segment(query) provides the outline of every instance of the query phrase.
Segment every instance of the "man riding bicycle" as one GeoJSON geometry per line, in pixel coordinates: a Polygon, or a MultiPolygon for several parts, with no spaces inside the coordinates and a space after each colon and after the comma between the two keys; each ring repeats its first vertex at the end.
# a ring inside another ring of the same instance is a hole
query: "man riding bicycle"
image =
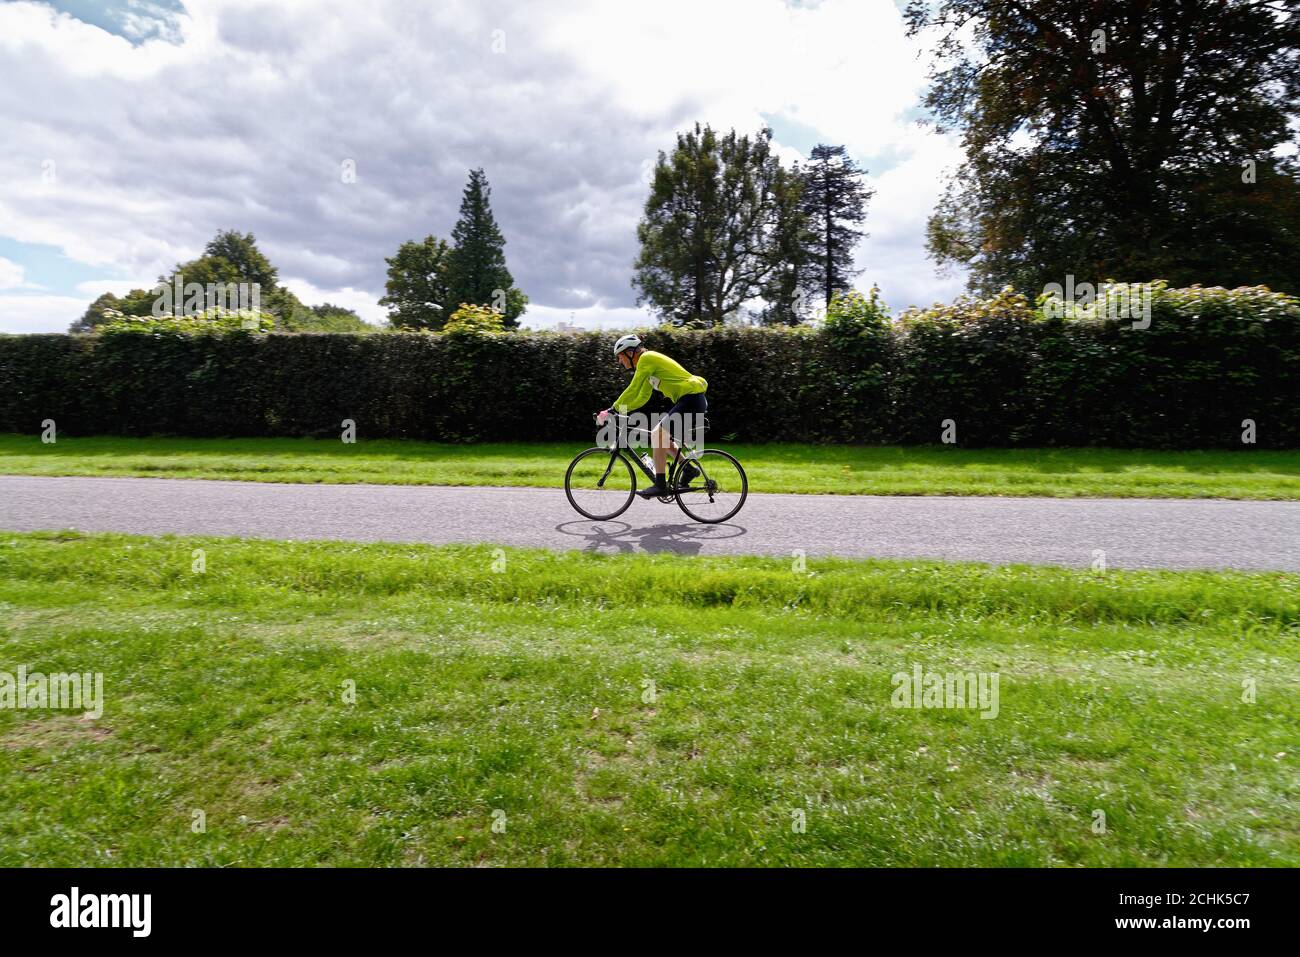
{"type": "MultiPolygon", "coordinates": [[[[678,363],[662,353],[646,350],[637,334],[628,334],[619,338],[614,345],[615,358],[624,369],[635,370],[631,383],[607,410],[599,413],[598,420],[603,423],[610,411],[624,415],[645,405],[656,389],[673,402],[672,407],[659,421],[651,432],[655,478],[655,485],[637,493],[641,498],[666,497],[673,494],[666,481],[666,466],[668,451],[673,450],[675,460],[680,457],[681,449],[668,430],[680,437],[690,434],[686,429],[701,427],[707,407],[705,395],[708,383],[703,377],[691,374],[678,363]]],[[[679,473],[679,483],[684,486],[700,474],[694,463],[687,462],[679,473]]]]}

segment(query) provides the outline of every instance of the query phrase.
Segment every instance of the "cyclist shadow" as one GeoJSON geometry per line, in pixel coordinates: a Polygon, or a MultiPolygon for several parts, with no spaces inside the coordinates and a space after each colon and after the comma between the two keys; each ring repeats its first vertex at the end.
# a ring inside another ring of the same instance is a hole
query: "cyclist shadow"
{"type": "Polygon", "coordinates": [[[663,524],[634,528],[628,523],[620,521],[595,522],[588,520],[561,523],[554,528],[561,533],[585,539],[586,543],[581,550],[592,552],[603,551],[660,553],[665,552],[687,555],[699,555],[708,542],[736,537],[748,533],[746,528],[732,524],[703,525],[699,524],[663,524]]]}

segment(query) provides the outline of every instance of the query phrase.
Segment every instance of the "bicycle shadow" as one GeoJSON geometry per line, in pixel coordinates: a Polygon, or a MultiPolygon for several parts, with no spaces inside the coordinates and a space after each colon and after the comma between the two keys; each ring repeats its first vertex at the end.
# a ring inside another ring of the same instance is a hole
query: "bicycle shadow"
{"type": "Polygon", "coordinates": [[[618,521],[595,522],[590,520],[576,520],[555,525],[555,530],[563,534],[584,538],[587,543],[580,549],[589,552],[608,550],[623,553],[642,551],[648,553],[671,553],[683,555],[698,555],[708,542],[737,537],[747,533],[747,528],[729,523],[710,525],[692,523],[682,524],[661,524],[635,528],[626,522],[618,521]]]}

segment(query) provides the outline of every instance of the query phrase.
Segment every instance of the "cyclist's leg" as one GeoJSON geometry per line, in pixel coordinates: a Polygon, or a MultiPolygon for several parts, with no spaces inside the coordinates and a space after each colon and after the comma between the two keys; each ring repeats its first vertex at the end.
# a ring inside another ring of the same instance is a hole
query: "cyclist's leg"
{"type": "MultiPolygon", "coordinates": [[[[707,401],[703,393],[684,395],[661,420],[660,427],[665,433],[666,447],[663,453],[666,462],[668,450],[672,451],[675,460],[680,457],[683,446],[698,449],[703,447],[703,421],[707,406],[707,401]]],[[[698,472],[688,462],[685,478],[688,482],[698,472]]]]}
{"type": "MultiPolygon", "coordinates": [[[[637,493],[642,499],[664,494],[667,490],[666,467],[668,438],[663,428],[664,416],[658,416],[656,421],[653,417],[649,426],[649,441],[651,446],[655,477],[655,485],[637,493]]],[[[657,405],[660,410],[668,403],[665,397],[655,396],[639,411],[652,412],[657,405]]]]}
{"type": "Polygon", "coordinates": [[[663,420],[653,430],[651,437],[652,443],[652,454],[656,476],[665,476],[668,452],[671,450],[676,451],[676,447],[666,429],[663,420]]]}

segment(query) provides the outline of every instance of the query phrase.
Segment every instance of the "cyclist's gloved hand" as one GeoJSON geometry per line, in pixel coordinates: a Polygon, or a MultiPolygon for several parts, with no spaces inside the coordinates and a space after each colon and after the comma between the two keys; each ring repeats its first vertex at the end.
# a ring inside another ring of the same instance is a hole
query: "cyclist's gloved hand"
{"type": "Polygon", "coordinates": [[[603,410],[597,413],[596,420],[599,425],[603,425],[609,415],[609,410],[603,410]]]}

